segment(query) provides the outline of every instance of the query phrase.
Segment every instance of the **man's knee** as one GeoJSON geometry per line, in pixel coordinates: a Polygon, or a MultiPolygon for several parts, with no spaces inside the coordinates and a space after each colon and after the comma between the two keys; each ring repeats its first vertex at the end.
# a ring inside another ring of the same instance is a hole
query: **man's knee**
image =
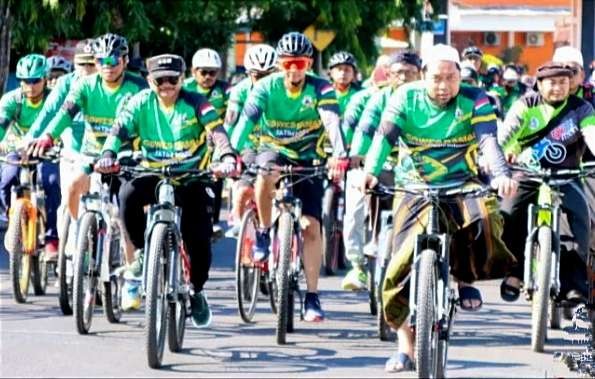
{"type": "Polygon", "coordinates": [[[303,229],[303,237],[305,242],[309,242],[319,240],[321,237],[321,229],[319,221],[313,217],[309,216],[304,216],[301,221],[303,229]]]}

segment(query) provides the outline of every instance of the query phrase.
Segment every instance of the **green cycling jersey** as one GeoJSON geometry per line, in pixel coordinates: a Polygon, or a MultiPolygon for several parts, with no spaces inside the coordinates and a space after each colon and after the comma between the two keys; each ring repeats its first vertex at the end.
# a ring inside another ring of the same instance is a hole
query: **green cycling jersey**
{"type": "Polygon", "coordinates": [[[41,100],[35,104],[25,97],[20,88],[18,88],[3,95],[0,101],[0,141],[3,141],[4,146],[9,150],[15,149],[17,144],[27,133],[40,113],[49,94],[49,90],[45,89],[41,100]]]}
{"type": "Polygon", "coordinates": [[[494,176],[509,175],[503,153],[497,144],[496,135],[496,117],[484,90],[462,85],[456,97],[443,107],[436,105],[429,97],[422,81],[402,85],[389,99],[381,120],[380,126],[374,138],[365,163],[365,171],[378,177],[393,147],[399,143],[399,162],[400,170],[405,173],[408,181],[433,184],[465,181],[477,176],[476,155],[478,148],[487,159],[494,176]]]}
{"type": "Polygon", "coordinates": [[[155,93],[150,89],[145,89],[130,99],[119,114],[103,147],[103,152],[110,151],[117,153],[120,149],[123,142],[134,140],[143,155],[144,163],[150,167],[175,166],[181,168],[206,168],[210,156],[207,152],[207,140],[210,136],[219,156],[233,153],[221,121],[214,108],[203,95],[182,89],[175,104],[167,109],[161,106],[155,93]]]}
{"type": "Polygon", "coordinates": [[[216,80],[215,84],[210,88],[204,88],[199,85],[193,77],[185,79],[183,88],[189,91],[197,92],[206,97],[215,109],[218,116],[223,118],[225,114],[231,88],[227,82],[220,80],[216,80]]]}
{"type": "Polygon", "coordinates": [[[381,89],[370,97],[358,123],[354,135],[350,152],[351,156],[365,156],[369,149],[373,138],[380,123],[381,117],[390,96],[394,93],[395,89],[391,86],[388,86],[381,89]]]}
{"type": "Polygon", "coordinates": [[[343,114],[342,131],[345,137],[347,145],[351,145],[353,140],[354,132],[364,110],[368,101],[373,94],[380,90],[378,86],[369,86],[353,95],[349,101],[343,114]]]}
{"type": "Polygon", "coordinates": [[[306,75],[303,88],[297,93],[291,93],[286,89],[284,81],[284,73],[275,73],[261,80],[255,85],[248,98],[239,121],[232,134],[232,144],[239,152],[244,148],[257,123],[260,127],[259,149],[271,149],[291,159],[298,160],[311,160],[325,157],[323,146],[326,131],[336,156],[342,156],[346,154],[343,136],[340,129],[340,120],[339,109],[334,89],[328,81],[310,74],[306,75]]]}
{"type": "Polygon", "coordinates": [[[146,81],[140,77],[125,71],[121,85],[115,89],[111,89],[104,85],[103,80],[99,74],[94,74],[81,79],[76,85],[72,87],[64,103],[47,128],[47,132],[53,138],[59,137],[66,128],[72,126],[73,119],[80,111],[83,115],[85,123],[85,130],[81,149],[81,153],[94,157],[99,155],[106,138],[116,117],[118,111],[130,97],[147,87],[146,81]]]}

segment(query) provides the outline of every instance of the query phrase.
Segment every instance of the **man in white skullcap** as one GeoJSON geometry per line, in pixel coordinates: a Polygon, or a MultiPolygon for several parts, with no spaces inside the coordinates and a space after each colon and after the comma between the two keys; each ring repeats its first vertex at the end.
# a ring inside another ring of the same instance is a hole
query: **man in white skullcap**
{"type": "Polygon", "coordinates": [[[566,65],[571,67],[574,75],[571,79],[570,88],[570,94],[575,95],[587,101],[595,107],[595,102],[594,89],[590,84],[584,83],[585,79],[585,74],[583,57],[581,51],[571,46],[564,46],[556,49],[553,56],[552,61],[566,65]]]}

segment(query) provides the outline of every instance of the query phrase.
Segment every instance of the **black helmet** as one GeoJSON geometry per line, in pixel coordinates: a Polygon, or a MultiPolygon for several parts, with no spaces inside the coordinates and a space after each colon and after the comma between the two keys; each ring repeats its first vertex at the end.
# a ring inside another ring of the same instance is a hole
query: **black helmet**
{"type": "Polygon", "coordinates": [[[331,69],[338,65],[344,64],[351,65],[357,71],[357,63],[354,57],[351,53],[344,51],[339,51],[331,56],[328,63],[328,68],[331,69]]]}
{"type": "Polygon", "coordinates": [[[483,55],[483,53],[478,47],[474,46],[470,46],[466,48],[465,48],[462,53],[462,57],[465,58],[469,56],[475,56],[482,57],[483,55]]]}
{"type": "Polygon", "coordinates": [[[297,32],[291,32],[282,36],[277,45],[276,51],[279,57],[288,56],[301,56],[312,57],[313,51],[312,44],[304,34],[297,32]]]}
{"type": "Polygon", "coordinates": [[[415,51],[411,51],[407,50],[408,51],[402,51],[398,53],[391,55],[389,62],[391,66],[396,63],[404,63],[416,66],[419,70],[422,64],[421,60],[419,56],[415,51]]]}
{"type": "Polygon", "coordinates": [[[95,57],[101,58],[102,57],[114,56],[123,57],[128,55],[129,51],[127,40],[123,37],[116,34],[111,33],[107,33],[95,39],[93,48],[95,57]]]}

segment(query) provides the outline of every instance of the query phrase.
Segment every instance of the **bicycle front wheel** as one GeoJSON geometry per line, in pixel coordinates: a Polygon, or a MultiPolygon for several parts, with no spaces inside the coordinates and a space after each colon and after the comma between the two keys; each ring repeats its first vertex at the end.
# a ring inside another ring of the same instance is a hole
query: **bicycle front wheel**
{"type": "Polygon", "coordinates": [[[109,246],[108,259],[107,263],[109,268],[110,274],[109,282],[103,282],[103,305],[105,314],[109,323],[118,323],[121,319],[122,314],[121,297],[121,290],[123,286],[123,277],[114,273],[117,268],[121,267],[125,264],[124,259],[123,248],[121,245],[121,232],[117,223],[111,227],[110,239],[106,246],[109,246]]]}
{"type": "MultiPolygon", "coordinates": [[[[169,303],[169,309],[167,325],[168,325],[168,347],[171,352],[180,352],[182,349],[186,323],[186,301],[188,294],[178,294],[177,301],[169,303]]],[[[181,282],[183,278],[183,274],[181,254],[177,254],[176,259],[177,278],[181,282]]]]}
{"type": "Polygon", "coordinates": [[[24,242],[28,233],[29,224],[29,215],[26,202],[18,201],[13,206],[10,215],[9,224],[5,236],[5,247],[10,255],[10,273],[14,298],[17,303],[25,303],[29,292],[32,264],[32,256],[24,252],[24,242]]]}
{"type": "Polygon", "coordinates": [[[417,374],[419,378],[436,378],[438,373],[437,369],[438,363],[438,331],[436,327],[437,318],[437,304],[436,287],[438,278],[436,267],[437,253],[433,250],[427,249],[421,252],[418,269],[417,278],[416,317],[415,323],[416,331],[415,343],[417,357],[416,362],[417,374]]]}
{"type": "Polygon", "coordinates": [[[236,248],[235,272],[236,276],[236,296],[239,314],[244,322],[248,323],[252,322],[256,309],[261,271],[254,263],[252,250],[256,240],[256,226],[255,211],[250,208],[243,216],[236,248]]]}
{"type": "Polygon", "coordinates": [[[151,233],[147,265],[147,282],[145,314],[146,322],[146,348],[148,364],[151,368],[159,368],[162,363],[168,313],[168,302],[166,296],[167,291],[168,269],[166,265],[169,242],[169,233],[168,226],[163,223],[158,223],[154,227],[151,233]]]}
{"type": "Polygon", "coordinates": [[[79,232],[80,236],[76,253],[75,258],[73,288],[73,308],[77,330],[81,334],[87,334],[90,329],[92,321],[97,292],[98,272],[95,267],[98,244],[98,233],[99,229],[98,220],[94,213],[89,212],[83,215],[79,232]]]}
{"type": "Polygon", "coordinates": [[[339,256],[337,236],[335,232],[336,211],[335,204],[336,195],[332,184],[329,184],[324,193],[322,204],[323,205],[322,220],[322,235],[323,261],[322,265],[324,274],[330,276],[335,274],[338,268],[338,262],[339,256]]]}
{"type": "Polygon", "coordinates": [[[532,314],[532,325],[531,342],[532,350],[536,352],[543,352],[547,331],[548,312],[550,296],[551,282],[552,248],[552,231],[550,227],[543,226],[538,229],[538,245],[536,253],[538,261],[538,265],[537,290],[533,293],[532,314]]]}
{"type": "Polygon", "coordinates": [[[288,325],[289,309],[289,297],[290,285],[289,280],[290,260],[292,251],[293,221],[290,213],[284,211],[279,218],[278,224],[279,252],[279,259],[276,272],[277,288],[277,311],[276,334],[276,339],[278,344],[285,344],[288,325]]]}

